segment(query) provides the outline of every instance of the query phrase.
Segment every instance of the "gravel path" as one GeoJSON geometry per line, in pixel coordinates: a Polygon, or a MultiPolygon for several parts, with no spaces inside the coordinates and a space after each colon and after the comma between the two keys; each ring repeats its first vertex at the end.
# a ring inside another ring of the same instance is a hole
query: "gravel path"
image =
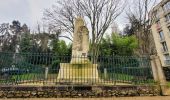
{"type": "MultiPolygon", "coordinates": [[[[58,98],[36,98],[22,99],[17,99],[19,98],[13,99],[7,99],[10,100],[170,100],[170,96],[156,96],[154,97],[126,97],[112,98],[60,98],[62,99],[58,98]]],[[[6,99],[0,99],[1,100],[8,100],[6,99]]]]}

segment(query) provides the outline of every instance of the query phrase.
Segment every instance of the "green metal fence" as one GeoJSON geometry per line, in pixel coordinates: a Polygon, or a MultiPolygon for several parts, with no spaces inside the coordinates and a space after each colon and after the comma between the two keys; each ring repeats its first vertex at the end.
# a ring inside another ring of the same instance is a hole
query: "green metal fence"
{"type": "MultiPolygon", "coordinates": [[[[88,58],[86,57],[75,57],[77,61],[78,60],[86,61],[81,59],[88,59],[91,64],[89,65],[88,70],[90,72],[83,72],[84,70],[82,69],[78,69],[81,67],[77,67],[76,73],[81,73],[76,75],[78,76],[84,73],[86,77],[82,76],[81,75],[81,79],[77,79],[79,81],[72,81],[76,79],[75,78],[76,77],[69,76],[69,78],[61,80],[62,79],[58,79],[61,73],[61,67],[61,63],[68,64],[66,70],[70,70],[74,67],[70,67],[76,64],[71,64],[70,62],[73,57],[65,55],[66,56],[61,56],[49,53],[7,53],[1,52],[0,55],[0,85],[74,85],[72,84],[80,85],[84,84],[97,85],[95,84],[104,85],[137,85],[154,84],[154,82],[150,63],[150,59],[148,57],[144,57],[122,56],[100,56],[94,61],[96,62],[90,62],[93,58],[89,56],[88,58]],[[94,64],[97,66],[96,69],[95,73],[94,73],[93,72],[94,68],[92,68],[94,64]],[[93,77],[96,77],[92,80],[88,80],[93,77]],[[87,75],[91,72],[93,73],[92,75],[87,75]]],[[[84,66],[84,64],[79,63],[76,65],[80,66],[84,66]]],[[[62,74],[63,75],[68,76],[69,72],[62,74]]],[[[74,70],[73,73],[75,73],[74,70]]]]}

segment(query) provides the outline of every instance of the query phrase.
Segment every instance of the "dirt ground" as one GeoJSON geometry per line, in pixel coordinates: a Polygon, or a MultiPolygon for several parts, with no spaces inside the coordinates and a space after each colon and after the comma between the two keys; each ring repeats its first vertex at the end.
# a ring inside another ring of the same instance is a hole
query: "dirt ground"
{"type": "MultiPolygon", "coordinates": [[[[169,100],[170,100],[170,96],[156,96],[154,97],[123,97],[115,98],[117,97],[113,98],[34,98],[24,99],[22,98],[18,99],[20,98],[12,99],[12,98],[7,100],[169,100]]],[[[6,100],[8,99],[3,98],[5,99],[0,99],[1,100],[6,100]]]]}

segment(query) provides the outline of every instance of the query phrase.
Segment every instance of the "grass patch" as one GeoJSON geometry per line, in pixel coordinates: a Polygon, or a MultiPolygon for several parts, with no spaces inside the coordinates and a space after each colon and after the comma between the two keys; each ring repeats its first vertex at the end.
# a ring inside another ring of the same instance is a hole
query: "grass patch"
{"type": "Polygon", "coordinates": [[[12,79],[16,79],[14,80],[19,81],[34,80],[39,80],[44,78],[44,75],[42,74],[30,73],[32,74],[26,74],[18,75],[14,75],[13,74],[12,79]]]}
{"type": "MultiPolygon", "coordinates": [[[[43,80],[45,79],[45,74],[39,74],[33,73],[28,73],[30,74],[15,75],[12,76],[12,80],[13,79],[17,81],[21,81],[34,80],[34,81],[43,80]]],[[[52,79],[57,79],[57,74],[48,74],[48,78],[49,80],[52,79]]]]}
{"type": "Polygon", "coordinates": [[[121,80],[128,81],[133,79],[134,77],[131,75],[124,74],[116,73],[108,73],[105,77],[104,73],[101,73],[100,76],[101,79],[110,80],[121,80]]]}
{"type": "Polygon", "coordinates": [[[170,82],[168,80],[167,84],[169,88],[170,86],[170,82]]]}
{"type": "Polygon", "coordinates": [[[140,84],[147,84],[145,83],[149,84],[153,84],[154,82],[154,80],[152,79],[145,79],[147,80],[143,79],[135,79],[135,76],[125,74],[117,73],[108,73],[105,77],[104,73],[100,73],[102,74],[99,74],[101,79],[113,81],[114,81],[129,82],[135,84],[135,85],[140,84]]]}

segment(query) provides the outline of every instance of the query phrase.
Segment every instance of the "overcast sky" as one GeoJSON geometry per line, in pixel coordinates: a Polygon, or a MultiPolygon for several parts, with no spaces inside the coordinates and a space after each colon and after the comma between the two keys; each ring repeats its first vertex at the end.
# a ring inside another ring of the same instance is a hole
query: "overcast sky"
{"type": "Polygon", "coordinates": [[[0,0],[0,24],[5,22],[6,23],[10,22],[10,23],[14,20],[18,20],[22,23],[26,23],[28,25],[32,28],[34,28],[38,20],[39,21],[40,21],[43,15],[43,12],[45,8],[50,8],[55,2],[55,0],[0,0]]]}
{"type": "MultiPolygon", "coordinates": [[[[34,29],[35,28],[38,21],[41,21],[42,16],[43,18],[43,13],[44,9],[49,8],[51,8],[52,5],[55,4],[56,0],[0,0],[0,24],[6,22],[4,23],[9,23],[10,21],[10,23],[14,20],[19,20],[22,24],[25,23],[32,29],[34,29]]],[[[126,23],[126,22],[123,15],[122,16],[118,18],[116,22],[118,23],[120,28],[122,29],[123,27],[126,23]]]]}

